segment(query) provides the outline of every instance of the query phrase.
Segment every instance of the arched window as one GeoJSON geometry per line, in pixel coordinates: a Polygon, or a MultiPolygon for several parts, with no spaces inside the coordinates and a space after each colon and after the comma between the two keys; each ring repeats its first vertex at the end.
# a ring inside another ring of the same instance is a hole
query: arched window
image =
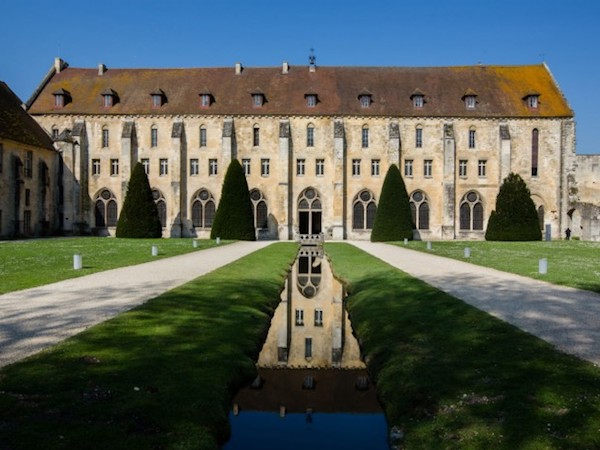
{"type": "Polygon", "coordinates": [[[151,133],[150,137],[151,145],[149,146],[153,147],[153,148],[158,146],[158,129],[156,125],[152,125],[151,129],[151,133]]]}
{"type": "Polygon", "coordinates": [[[364,124],[362,128],[361,140],[361,144],[362,148],[368,148],[369,146],[369,129],[368,125],[364,124]]]}
{"type": "Polygon", "coordinates": [[[538,176],[539,142],[539,133],[538,129],[534,129],[532,132],[531,155],[531,175],[535,177],[538,176]]]}
{"type": "Polygon", "coordinates": [[[377,208],[374,196],[369,190],[366,189],[359,192],[355,197],[353,201],[353,224],[352,228],[356,230],[361,230],[372,229],[377,208]]]}
{"type": "Polygon", "coordinates": [[[315,129],[314,125],[311,123],[307,125],[306,140],[306,146],[309,147],[314,147],[314,133],[315,129]]]}
{"type": "Polygon", "coordinates": [[[415,129],[415,147],[418,148],[422,148],[423,144],[423,128],[421,125],[417,125],[415,129]]]}
{"type": "Polygon", "coordinates": [[[474,191],[469,191],[462,199],[460,205],[460,230],[483,230],[483,206],[480,195],[474,191]]]}
{"type": "Polygon", "coordinates": [[[202,147],[206,147],[207,145],[207,130],[205,125],[201,125],[199,131],[199,146],[202,147]]]}
{"type": "Polygon", "coordinates": [[[475,127],[470,127],[468,135],[468,148],[472,149],[476,148],[476,131],[475,127]]]}
{"type": "Polygon", "coordinates": [[[252,189],[250,192],[250,198],[252,202],[253,206],[254,220],[254,225],[256,229],[264,229],[268,228],[268,210],[266,200],[264,196],[260,190],[256,189],[252,189]]]}
{"type": "Polygon", "coordinates": [[[298,222],[299,234],[304,235],[316,235],[321,233],[322,207],[321,199],[319,193],[316,189],[309,187],[304,190],[300,195],[298,199],[298,222]]]}
{"type": "Polygon", "coordinates": [[[107,189],[103,189],[95,196],[95,227],[113,227],[117,225],[118,219],[118,211],[116,199],[113,193],[107,189]]]}
{"type": "Polygon", "coordinates": [[[207,189],[201,189],[192,197],[192,218],[193,226],[199,228],[211,228],[216,210],[214,197],[207,189]]]}
{"type": "Polygon", "coordinates": [[[109,130],[107,126],[103,126],[102,129],[102,148],[106,148],[109,147],[109,130]]]}
{"type": "Polygon", "coordinates": [[[430,210],[428,200],[426,195],[422,191],[418,190],[413,192],[410,198],[410,206],[412,215],[413,223],[416,229],[423,230],[429,230],[429,214],[430,210]]]}
{"type": "Polygon", "coordinates": [[[166,202],[162,192],[157,189],[152,189],[152,195],[155,202],[157,206],[159,217],[162,227],[166,228],[167,214],[166,202]]]}

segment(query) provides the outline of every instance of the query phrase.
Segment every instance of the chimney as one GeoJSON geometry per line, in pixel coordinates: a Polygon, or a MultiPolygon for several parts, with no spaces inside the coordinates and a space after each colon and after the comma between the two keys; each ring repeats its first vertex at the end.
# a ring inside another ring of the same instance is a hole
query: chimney
{"type": "Polygon", "coordinates": [[[105,73],[107,69],[106,65],[102,64],[99,64],[98,67],[98,75],[101,76],[105,73]]]}
{"type": "Polygon", "coordinates": [[[238,63],[235,64],[235,73],[236,75],[240,75],[242,73],[243,67],[242,69],[242,64],[238,62],[238,63]]]}
{"type": "Polygon", "coordinates": [[[55,57],[54,63],[54,67],[55,71],[57,74],[61,72],[62,67],[63,63],[62,59],[59,57],[55,57]]]}
{"type": "Polygon", "coordinates": [[[288,74],[289,70],[289,65],[287,61],[284,61],[282,65],[282,74],[288,74]]]}

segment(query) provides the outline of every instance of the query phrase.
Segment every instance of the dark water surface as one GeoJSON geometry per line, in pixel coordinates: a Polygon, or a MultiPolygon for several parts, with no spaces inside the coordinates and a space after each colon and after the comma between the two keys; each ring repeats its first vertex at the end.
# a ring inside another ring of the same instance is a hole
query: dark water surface
{"type": "Polygon", "coordinates": [[[230,415],[231,437],[222,450],[284,449],[289,450],[303,449],[388,450],[386,418],[378,402],[375,387],[370,380],[360,353],[359,345],[352,332],[350,321],[344,306],[345,293],[342,285],[333,277],[328,263],[319,247],[303,248],[289,275],[257,364],[258,377],[252,385],[240,390],[234,399],[230,415]]]}

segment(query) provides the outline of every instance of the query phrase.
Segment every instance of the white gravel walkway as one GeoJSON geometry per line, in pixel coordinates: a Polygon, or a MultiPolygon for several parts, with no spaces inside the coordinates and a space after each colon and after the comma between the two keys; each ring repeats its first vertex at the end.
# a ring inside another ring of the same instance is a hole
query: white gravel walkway
{"type": "Polygon", "coordinates": [[[407,249],[393,245],[360,241],[352,242],[352,244],[397,268],[425,282],[503,320],[545,340],[564,351],[596,364],[600,364],[600,295],[587,291],[564,287],[463,262],[407,249]]]}
{"type": "Polygon", "coordinates": [[[97,273],[21,291],[0,295],[0,367],[4,366],[51,346],[95,324],[115,316],[165,292],[271,244],[265,241],[248,242],[244,241],[141,264],[97,273]]]}

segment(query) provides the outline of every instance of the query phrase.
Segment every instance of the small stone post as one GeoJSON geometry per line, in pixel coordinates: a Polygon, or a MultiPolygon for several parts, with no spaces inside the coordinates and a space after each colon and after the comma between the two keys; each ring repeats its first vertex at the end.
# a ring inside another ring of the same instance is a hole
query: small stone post
{"type": "Polygon", "coordinates": [[[193,248],[197,248],[198,247],[198,243],[197,240],[193,240],[193,248]]]}
{"type": "Polygon", "coordinates": [[[220,237],[217,237],[216,240],[216,244],[219,245],[220,245],[220,237]]]}
{"type": "Polygon", "coordinates": [[[432,250],[432,245],[431,241],[427,241],[427,250],[432,250]]]}
{"type": "Polygon", "coordinates": [[[404,244],[405,246],[408,245],[408,238],[404,238],[404,244]]]}
{"type": "Polygon", "coordinates": [[[470,247],[465,247],[464,252],[464,257],[466,258],[470,258],[471,254],[471,250],[470,247]]]}
{"type": "Polygon", "coordinates": [[[158,247],[154,245],[152,247],[152,256],[158,256],[158,247]]]}
{"type": "Polygon", "coordinates": [[[82,268],[82,255],[79,254],[75,254],[73,257],[73,269],[76,270],[81,270],[82,268]]]}
{"type": "Polygon", "coordinates": [[[542,274],[547,274],[548,263],[547,258],[543,258],[539,260],[539,273],[542,274]]]}

